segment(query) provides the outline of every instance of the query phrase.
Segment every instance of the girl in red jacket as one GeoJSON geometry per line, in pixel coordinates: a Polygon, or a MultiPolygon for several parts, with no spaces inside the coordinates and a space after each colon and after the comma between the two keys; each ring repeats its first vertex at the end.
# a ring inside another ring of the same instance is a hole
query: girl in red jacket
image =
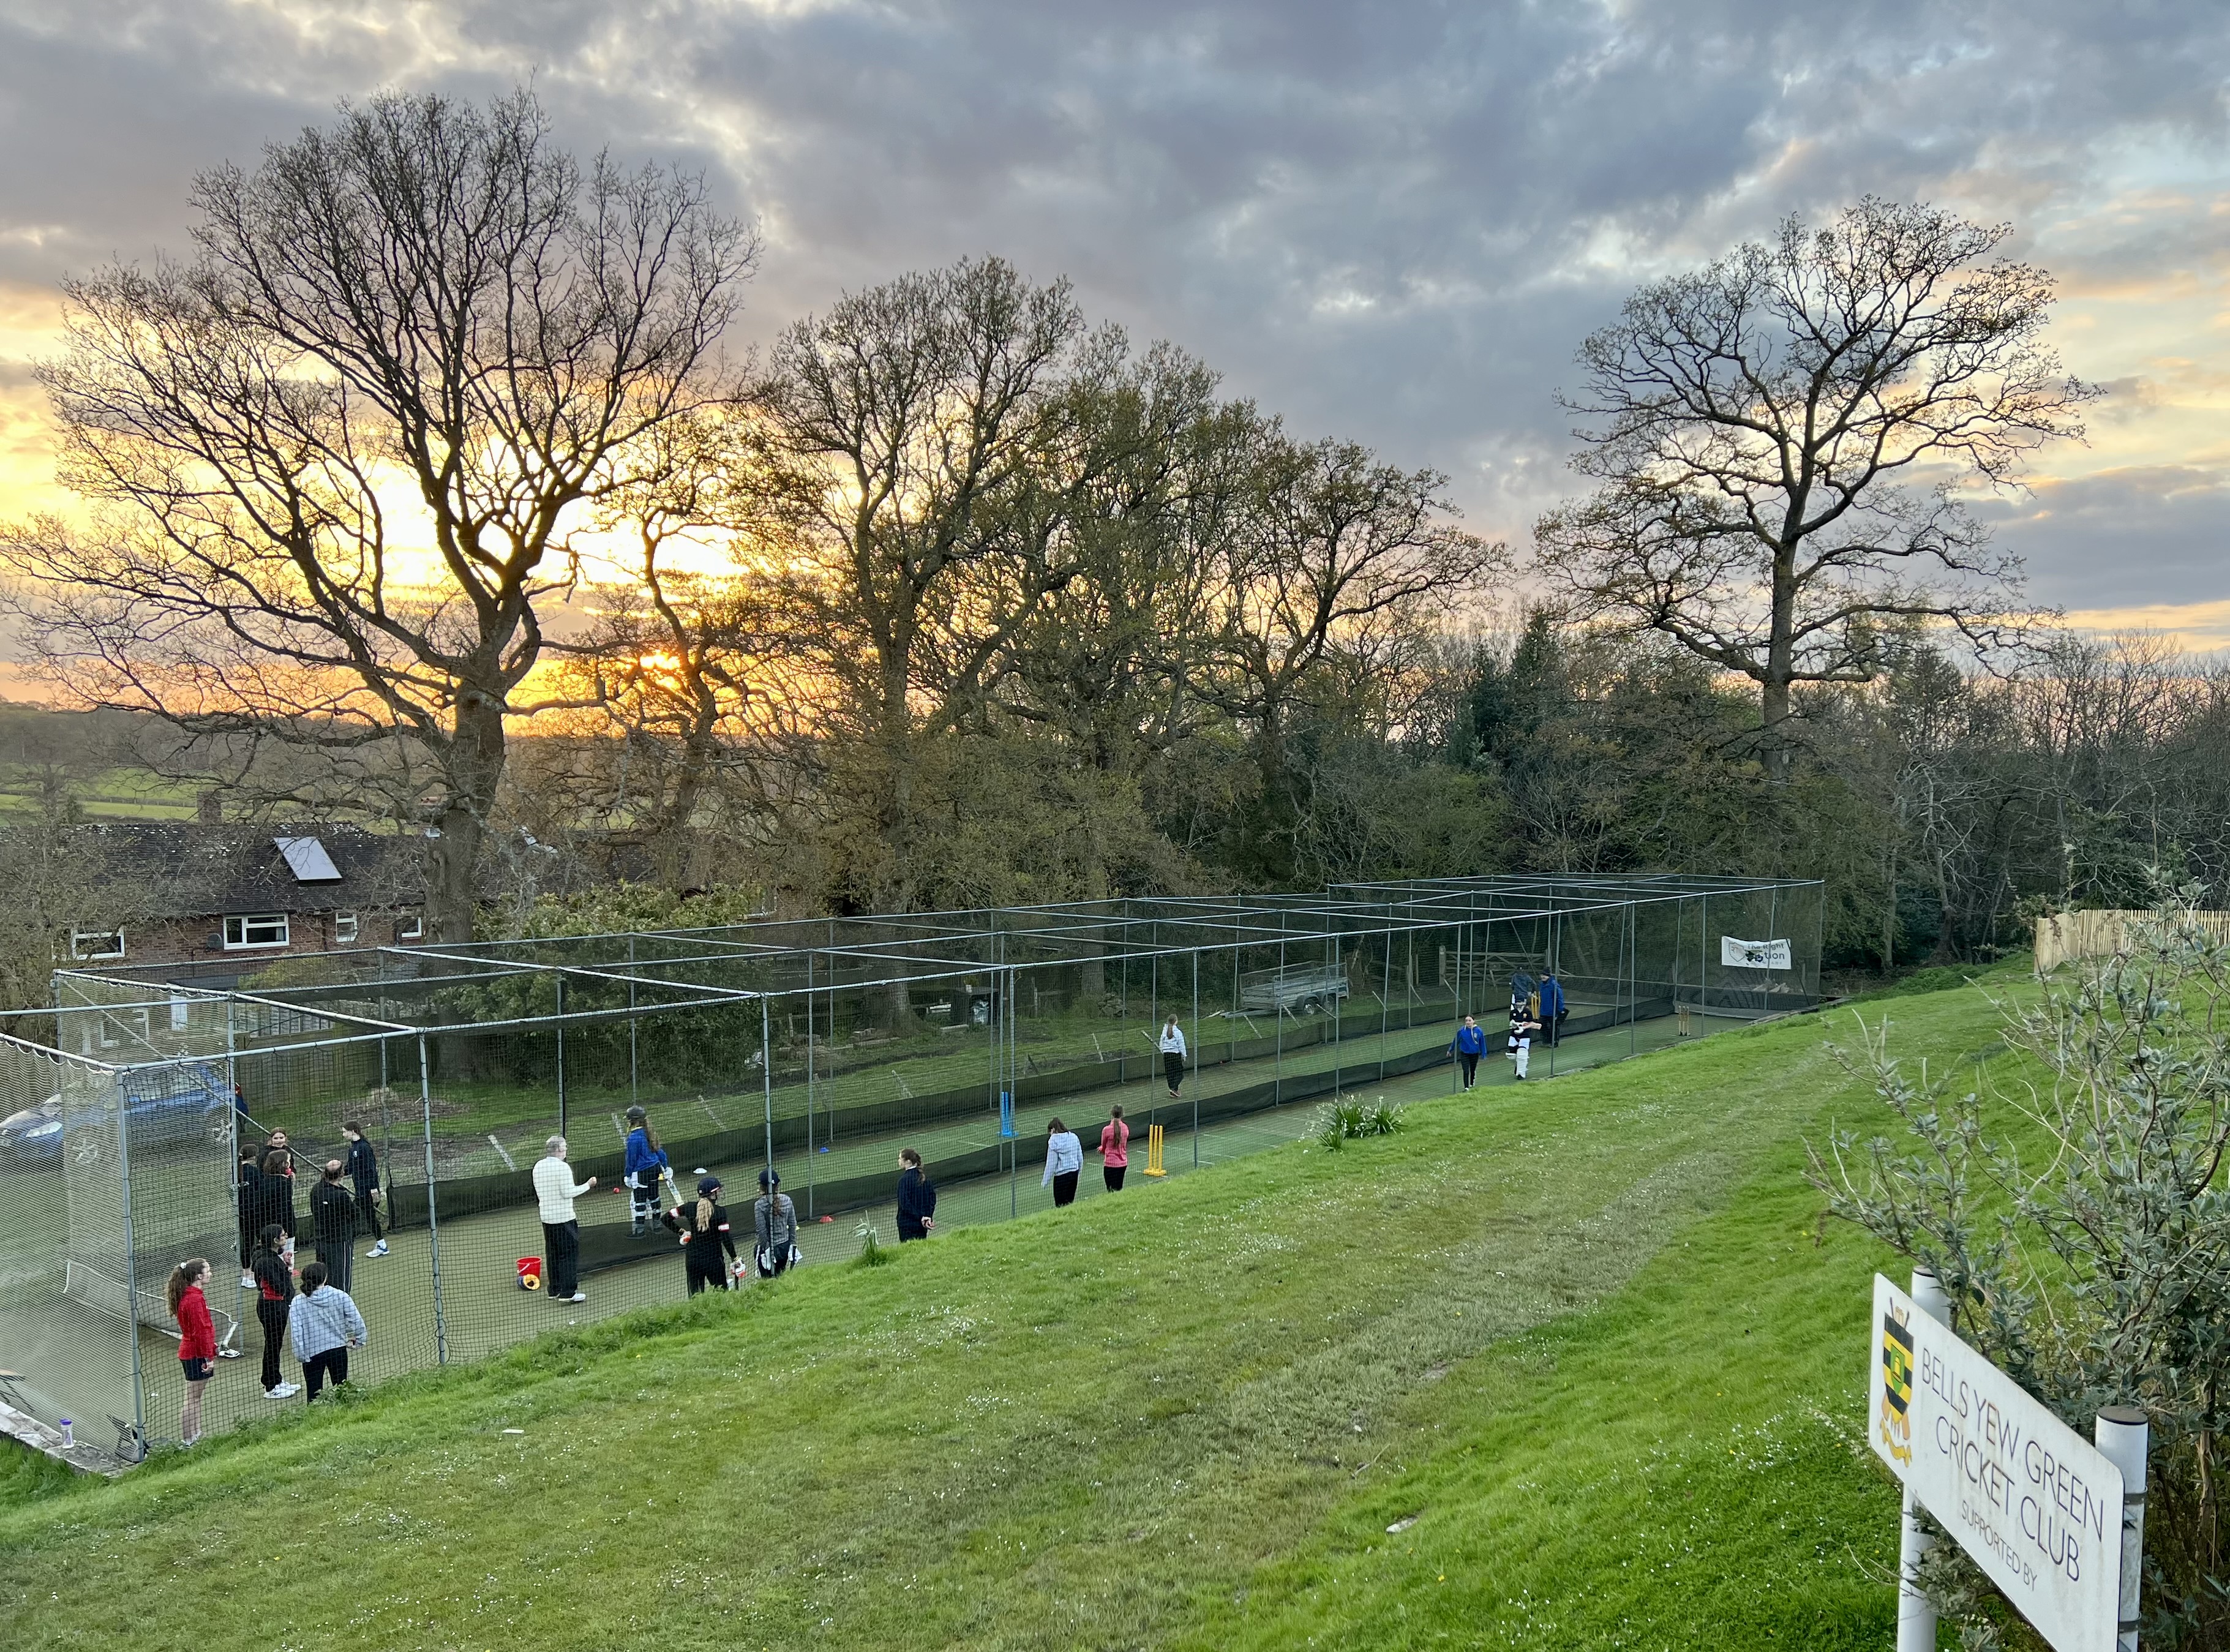
{"type": "Polygon", "coordinates": [[[200,1437],[203,1391],[211,1377],[217,1352],[214,1327],[204,1290],[210,1266],[206,1258],[189,1259],[175,1268],[168,1281],[166,1293],[169,1309],[182,1331],[178,1354],[185,1380],[180,1422],[181,1441],[189,1447],[200,1437]]]}

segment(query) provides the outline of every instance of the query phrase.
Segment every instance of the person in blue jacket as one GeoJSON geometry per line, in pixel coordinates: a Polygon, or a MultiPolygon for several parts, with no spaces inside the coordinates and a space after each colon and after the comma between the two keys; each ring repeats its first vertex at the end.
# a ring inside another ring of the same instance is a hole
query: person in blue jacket
{"type": "Polygon", "coordinates": [[[661,1175],[669,1170],[669,1161],[648,1120],[646,1110],[639,1105],[628,1107],[626,1116],[630,1127],[625,1141],[624,1183],[630,1191],[633,1236],[641,1236],[648,1231],[649,1223],[659,1215],[659,1184],[661,1175]]]}
{"type": "Polygon", "coordinates": [[[1465,1015],[1450,1046],[1460,1064],[1461,1074],[1461,1088],[1466,1091],[1473,1086],[1478,1063],[1486,1047],[1486,1035],[1473,1016],[1465,1015]]]}
{"type": "Polygon", "coordinates": [[[1569,1011],[1564,994],[1552,971],[1544,972],[1539,984],[1538,1019],[1544,1042],[1552,1048],[1560,1042],[1562,1024],[1569,1011]]]}

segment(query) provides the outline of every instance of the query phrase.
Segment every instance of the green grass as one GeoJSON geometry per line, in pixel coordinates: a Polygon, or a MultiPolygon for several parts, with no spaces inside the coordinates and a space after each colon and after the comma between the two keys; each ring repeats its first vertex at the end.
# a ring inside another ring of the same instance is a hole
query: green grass
{"type": "MultiPolygon", "coordinates": [[[[1841,1647],[1887,1643],[1896,1497],[1858,1444],[1872,1243],[1829,1226],[1800,1175],[1802,1136],[1874,1113],[1822,1048],[1847,1011],[1740,1032],[1544,1083],[1415,1101],[1403,1132],[1330,1152],[1296,1145],[1060,1212],[952,1233],[872,1270],[823,1267],[735,1299],[707,1298],[550,1336],[466,1369],[405,1378],[321,1416],[298,1411],[110,1485],[28,1495],[0,1513],[0,1644],[12,1646],[844,1647],[1841,1647]]],[[[1898,1047],[1954,1058],[1988,1045],[1995,1020],[1975,991],[1901,1001],[1898,1047]]]]}

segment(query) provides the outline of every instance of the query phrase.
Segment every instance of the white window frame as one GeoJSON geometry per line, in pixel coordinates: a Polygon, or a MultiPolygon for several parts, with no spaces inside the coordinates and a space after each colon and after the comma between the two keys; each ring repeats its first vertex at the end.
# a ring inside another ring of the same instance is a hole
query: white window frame
{"type": "Polygon", "coordinates": [[[287,913],[228,914],[222,920],[221,941],[224,951],[285,948],[291,944],[291,924],[287,913]],[[276,930],[275,937],[267,933],[263,939],[249,939],[252,926],[262,931],[276,930]]]}
{"type": "Polygon", "coordinates": [[[399,914],[396,920],[396,934],[398,940],[412,940],[422,939],[424,934],[424,925],[422,911],[413,911],[399,914]]]}
{"type": "Polygon", "coordinates": [[[126,952],[126,937],[122,929],[93,931],[82,930],[74,926],[71,932],[71,952],[74,959],[80,961],[106,961],[124,958],[126,952]],[[88,943],[113,943],[113,950],[88,950],[88,943]]]}
{"type": "Polygon", "coordinates": [[[336,945],[351,945],[358,940],[359,931],[358,915],[353,912],[336,913],[334,920],[334,933],[336,945]]]}

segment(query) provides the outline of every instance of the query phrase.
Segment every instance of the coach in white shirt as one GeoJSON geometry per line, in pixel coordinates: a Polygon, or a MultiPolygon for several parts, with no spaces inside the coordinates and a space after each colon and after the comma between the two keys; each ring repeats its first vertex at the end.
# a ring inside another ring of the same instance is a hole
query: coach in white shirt
{"type": "Polygon", "coordinates": [[[578,1303],[586,1300],[577,1285],[578,1223],[575,1216],[574,1199],[596,1187],[596,1177],[576,1184],[565,1161],[569,1146],[564,1136],[551,1136],[547,1142],[547,1156],[535,1165],[533,1178],[545,1236],[545,1261],[550,1275],[549,1294],[552,1300],[578,1303]]]}

